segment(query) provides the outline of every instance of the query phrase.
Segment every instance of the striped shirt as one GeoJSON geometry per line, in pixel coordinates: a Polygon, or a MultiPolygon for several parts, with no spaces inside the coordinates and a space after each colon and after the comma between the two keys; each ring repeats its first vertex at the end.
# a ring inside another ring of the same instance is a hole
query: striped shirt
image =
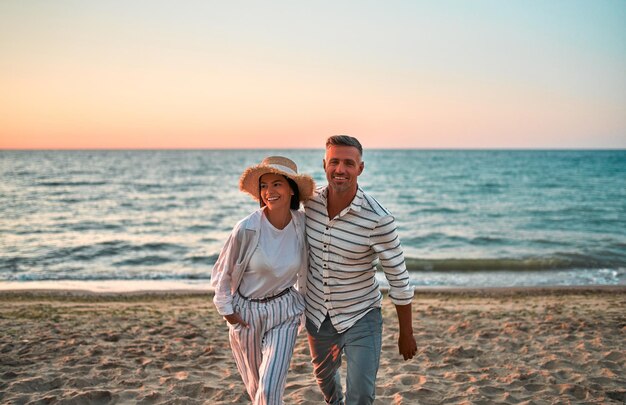
{"type": "Polygon", "coordinates": [[[414,289],[410,285],[404,257],[393,216],[373,198],[365,193],[359,188],[351,204],[332,219],[328,218],[327,207],[327,187],[317,188],[315,195],[305,203],[307,240],[309,245],[309,267],[306,298],[306,317],[319,329],[327,314],[336,330],[342,334],[372,309],[381,306],[382,295],[375,277],[376,265],[379,261],[390,286],[389,296],[395,305],[405,305],[411,303],[414,289]]]}

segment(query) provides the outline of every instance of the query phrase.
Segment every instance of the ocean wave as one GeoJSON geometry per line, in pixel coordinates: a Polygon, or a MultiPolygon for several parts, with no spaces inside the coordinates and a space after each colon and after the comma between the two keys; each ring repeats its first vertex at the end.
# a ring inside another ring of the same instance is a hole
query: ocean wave
{"type": "Polygon", "coordinates": [[[486,246],[491,245],[498,244],[502,245],[512,243],[507,239],[502,238],[487,236],[476,237],[467,239],[470,244],[477,246],[486,246]]]}
{"type": "Polygon", "coordinates": [[[139,281],[144,280],[148,281],[189,280],[205,280],[210,283],[210,273],[179,273],[175,274],[165,273],[123,274],[86,274],[82,273],[76,274],[68,274],[64,272],[62,273],[26,273],[17,275],[13,275],[8,277],[0,275],[0,281],[19,281],[23,282],[30,281],[139,281]]]}
{"type": "Polygon", "coordinates": [[[56,234],[60,234],[65,232],[65,230],[56,228],[56,229],[49,225],[45,228],[42,228],[40,224],[38,228],[29,227],[29,226],[19,229],[12,229],[8,228],[0,229],[0,232],[8,234],[10,233],[14,235],[23,235],[52,234],[50,235],[56,234]]]}
{"type": "Polygon", "coordinates": [[[464,210],[454,209],[456,208],[442,207],[429,207],[427,208],[421,208],[413,210],[409,213],[412,217],[414,215],[425,214],[455,214],[464,212],[464,210]]]}
{"type": "Polygon", "coordinates": [[[151,242],[147,243],[135,245],[131,245],[129,249],[135,251],[163,251],[163,250],[171,252],[182,252],[187,250],[187,247],[183,245],[161,242],[151,242]]]}
{"type": "Polygon", "coordinates": [[[152,255],[142,257],[126,259],[121,261],[114,262],[113,265],[118,267],[129,266],[155,266],[167,263],[173,262],[173,259],[161,256],[152,255]]]}
{"type": "MultiPolygon", "coordinates": [[[[205,255],[189,252],[185,247],[168,243],[150,243],[135,245],[120,241],[110,241],[93,245],[56,249],[39,256],[35,255],[29,256],[22,255],[6,256],[0,259],[0,277],[28,273],[37,269],[48,269],[45,271],[54,272],[54,267],[72,265],[77,267],[78,271],[85,270],[97,261],[102,265],[117,268],[123,267],[150,268],[154,270],[160,266],[179,266],[195,268],[209,268],[217,262],[218,254],[205,255]],[[105,258],[104,262],[98,261],[105,258]]],[[[430,271],[435,272],[458,271],[532,271],[582,269],[609,269],[626,268],[626,256],[617,251],[602,250],[589,255],[570,253],[561,253],[543,257],[501,258],[460,258],[426,259],[414,257],[406,257],[406,266],[409,271],[430,271]]],[[[111,269],[111,274],[116,274],[115,270],[111,269]]]]}
{"type": "Polygon", "coordinates": [[[212,254],[214,255],[204,256],[196,256],[184,257],[183,262],[194,264],[213,265],[217,260],[219,256],[218,254],[212,254]]]}
{"type": "Polygon", "coordinates": [[[601,259],[596,257],[573,254],[564,254],[557,256],[522,258],[479,258],[465,259],[461,258],[457,259],[422,259],[407,257],[406,262],[407,270],[412,271],[496,271],[502,270],[519,271],[554,270],[559,269],[597,269],[626,267],[626,261],[617,258],[611,259],[601,259]]]}
{"type": "Polygon", "coordinates": [[[124,228],[123,226],[113,223],[105,222],[85,221],[66,225],[67,228],[73,231],[80,231],[103,230],[123,230],[124,228]]]}
{"type": "Polygon", "coordinates": [[[488,236],[468,237],[457,235],[452,235],[441,232],[432,232],[430,233],[418,236],[403,238],[402,242],[408,246],[420,246],[427,245],[438,242],[439,243],[444,243],[447,245],[455,244],[481,246],[491,245],[502,246],[512,245],[513,241],[504,238],[488,236]]]}
{"type": "Polygon", "coordinates": [[[186,231],[193,233],[202,233],[214,231],[215,229],[214,225],[192,225],[188,227],[187,226],[186,231]]]}
{"type": "Polygon", "coordinates": [[[490,194],[491,193],[497,192],[501,192],[501,189],[506,188],[509,186],[507,184],[492,182],[486,182],[484,183],[478,184],[478,188],[482,190],[488,190],[490,194]]]}
{"type": "Polygon", "coordinates": [[[55,201],[61,204],[72,204],[79,203],[84,201],[83,199],[73,198],[62,198],[55,201]]]}
{"type": "Polygon", "coordinates": [[[109,184],[104,181],[42,181],[37,183],[37,185],[51,187],[55,187],[68,186],[72,187],[77,186],[99,186],[109,184]]]}
{"type": "Polygon", "coordinates": [[[165,188],[165,184],[147,183],[145,184],[134,183],[128,185],[131,186],[137,191],[140,192],[150,192],[154,190],[160,190],[165,188]]]}
{"type": "Polygon", "coordinates": [[[45,267],[61,263],[80,262],[88,263],[103,258],[119,256],[122,260],[118,261],[118,265],[152,265],[176,261],[188,251],[188,247],[182,245],[162,242],[154,242],[139,244],[134,244],[117,240],[112,240],[89,245],[85,245],[47,249],[40,255],[20,255],[3,258],[0,262],[0,271],[8,271],[15,272],[30,268],[45,267]],[[130,254],[134,256],[138,254],[147,254],[142,258],[131,257],[127,259],[130,254]],[[144,259],[156,256],[162,257],[162,260],[144,259]],[[166,258],[156,253],[164,254],[172,257],[166,258]]]}

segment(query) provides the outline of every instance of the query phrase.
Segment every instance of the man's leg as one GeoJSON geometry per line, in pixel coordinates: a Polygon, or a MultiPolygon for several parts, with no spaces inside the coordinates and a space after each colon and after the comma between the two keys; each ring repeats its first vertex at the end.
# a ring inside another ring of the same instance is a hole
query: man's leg
{"type": "Polygon", "coordinates": [[[345,340],[344,351],[346,355],[347,366],[346,384],[347,388],[346,397],[346,403],[350,405],[368,405],[374,403],[376,384],[376,375],[378,370],[380,357],[382,336],[382,318],[380,308],[375,308],[362,318],[345,333],[345,340]]]}
{"type": "Polygon", "coordinates": [[[319,333],[314,325],[307,318],[306,325],[315,377],[327,404],[340,405],[344,403],[339,371],[341,364],[341,356],[343,341],[342,336],[335,329],[330,321],[328,316],[322,324],[319,333]]]}

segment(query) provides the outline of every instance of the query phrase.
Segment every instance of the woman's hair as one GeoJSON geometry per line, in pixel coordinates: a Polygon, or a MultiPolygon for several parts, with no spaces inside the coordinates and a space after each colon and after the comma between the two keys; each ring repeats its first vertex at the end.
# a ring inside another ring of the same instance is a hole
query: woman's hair
{"type": "MultiPolygon", "coordinates": [[[[283,176],[287,181],[290,187],[294,194],[291,196],[290,205],[290,209],[294,210],[298,210],[300,207],[300,203],[299,190],[297,184],[293,180],[288,177],[283,175],[283,176]]],[[[265,204],[261,196],[261,189],[260,185],[262,175],[259,179],[259,200],[261,209],[265,204]]]]}

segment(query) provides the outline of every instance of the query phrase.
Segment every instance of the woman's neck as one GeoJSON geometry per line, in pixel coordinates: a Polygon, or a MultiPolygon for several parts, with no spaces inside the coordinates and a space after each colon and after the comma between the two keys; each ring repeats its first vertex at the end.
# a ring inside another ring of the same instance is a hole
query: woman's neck
{"type": "Polygon", "coordinates": [[[291,220],[291,213],[289,209],[270,210],[267,206],[264,211],[266,217],[271,224],[277,229],[284,229],[288,225],[291,220]]]}

